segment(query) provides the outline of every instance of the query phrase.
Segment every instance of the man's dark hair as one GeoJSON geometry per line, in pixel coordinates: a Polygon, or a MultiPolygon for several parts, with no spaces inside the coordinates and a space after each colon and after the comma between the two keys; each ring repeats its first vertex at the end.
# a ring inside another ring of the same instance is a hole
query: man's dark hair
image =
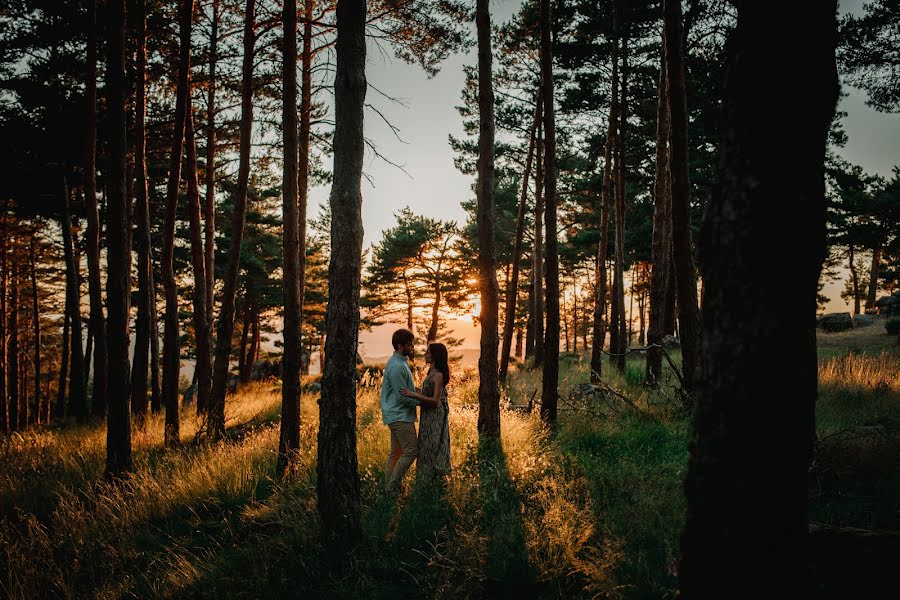
{"type": "Polygon", "coordinates": [[[399,346],[404,345],[413,341],[414,341],[414,334],[410,330],[406,329],[398,329],[393,333],[392,338],[392,345],[395,351],[399,346]]]}

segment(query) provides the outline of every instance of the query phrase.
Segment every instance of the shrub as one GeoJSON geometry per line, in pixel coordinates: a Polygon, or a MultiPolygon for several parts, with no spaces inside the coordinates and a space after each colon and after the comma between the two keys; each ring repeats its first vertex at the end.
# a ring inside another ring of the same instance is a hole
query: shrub
{"type": "Polygon", "coordinates": [[[900,318],[893,318],[889,319],[885,325],[886,332],[890,335],[896,335],[900,334],[900,318]]]}

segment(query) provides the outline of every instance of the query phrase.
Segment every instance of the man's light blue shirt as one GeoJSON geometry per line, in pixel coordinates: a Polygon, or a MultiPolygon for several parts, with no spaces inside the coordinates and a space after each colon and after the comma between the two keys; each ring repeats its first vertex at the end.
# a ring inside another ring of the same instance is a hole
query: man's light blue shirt
{"type": "Polygon", "coordinates": [[[414,380],[406,357],[395,351],[390,358],[385,366],[381,391],[381,404],[383,423],[388,424],[399,422],[416,422],[416,408],[419,404],[418,399],[402,396],[399,391],[403,388],[415,390],[414,380]]]}

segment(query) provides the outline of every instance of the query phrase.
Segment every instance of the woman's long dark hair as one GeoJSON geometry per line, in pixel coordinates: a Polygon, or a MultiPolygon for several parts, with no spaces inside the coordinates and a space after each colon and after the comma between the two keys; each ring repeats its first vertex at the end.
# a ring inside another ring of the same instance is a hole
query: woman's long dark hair
{"type": "Polygon", "coordinates": [[[441,343],[430,343],[428,349],[432,358],[432,367],[442,373],[444,380],[444,386],[448,385],[450,381],[450,374],[448,360],[448,351],[445,345],[441,343]]]}

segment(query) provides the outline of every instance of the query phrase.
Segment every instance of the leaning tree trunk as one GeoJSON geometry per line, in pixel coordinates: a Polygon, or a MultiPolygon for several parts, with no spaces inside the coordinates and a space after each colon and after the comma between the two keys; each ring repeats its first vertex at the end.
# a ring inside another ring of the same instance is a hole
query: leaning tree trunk
{"type": "Polygon", "coordinates": [[[137,313],[135,328],[135,344],[132,370],[131,393],[132,412],[142,421],[148,410],[148,376],[151,327],[150,309],[156,298],[151,288],[152,274],[152,249],[146,165],[146,0],[135,0],[134,5],[137,28],[137,66],[135,76],[135,105],[134,110],[135,130],[134,152],[136,183],[136,203],[135,210],[138,284],[137,313]]]}
{"type": "Polygon", "coordinates": [[[479,372],[479,402],[478,431],[480,435],[499,437],[500,433],[498,364],[498,318],[499,291],[496,274],[494,186],[494,141],[495,133],[494,110],[494,99],[491,70],[492,55],[490,14],[487,0],[476,0],[476,19],[478,42],[478,81],[479,137],[478,177],[476,187],[479,252],[478,256],[480,300],[481,304],[480,319],[481,334],[478,366],[479,372]]]}
{"type": "Polygon", "coordinates": [[[29,251],[29,260],[32,291],[33,345],[34,389],[35,415],[35,424],[40,424],[42,413],[42,396],[40,387],[41,379],[41,335],[39,301],[39,294],[36,271],[36,242],[37,232],[33,231],[31,237],[29,251]]]}
{"type": "Polygon", "coordinates": [[[868,290],[865,307],[867,309],[874,307],[876,300],[878,288],[878,281],[882,249],[880,245],[872,250],[872,260],[871,264],[868,290]]]}
{"type": "Polygon", "coordinates": [[[177,445],[180,441],[179,402],[180,353],[177,282],[175,277],[173,261],[177,206],[187,111],[189,107],[191,35],[191,25],[194,6],[193,0],[182,0],[179,17],[179,41],[180,47],[174,123],[167,187],[165,220],[163,236],[162,273],[165,292],[165,303],[162,386],[163,402],[165,406],[165,446],[177,445]]]}
{"type": "Polygon", "coordinates": [[[191,247],[191,259],[194,278],[193,295],[193,321],[196,345],[196,358],[195,375],[197,383],[196,401],[198,413],[205,413],[209,405],[209,398],[211,383],[211,341],[207,312],[209,308],[207,304],[208,299],[206,287],[207,278],[205,270],[206,266],[199,189],[197,154],[193,114],[190,104],[186,119],[187,171],[188,192],[187,196],[191,247]]]}
{"type": "Polygon", "coordinates": [[[532,306],[534,334],[534,368],[542,367],[544,359],[544,315],[545,311],[544,294],[544,264],[543,231],[544,204],[543,195],[544,173],[543,146],[543,118],[538,125],[535,182],[534,242],[532,275],[533,295],[534,302],[532,306]]]}
{"type": "Polygon", "coordinates": [[[365,73],[366,47],[365,36],[366,0],[338,0],[335,89],[334,175],[330,198],[331,216],[331,248],[325,346],[325,361],[319,412],[317,486],[318,511],[326,534],[351,539],[358,537],[360,530],[359,508],[360,496],[356,436],[356,361],[358,340],[360,279],[363,239],[361,181],[364,151],[363,110],[367,85],[365,73]]]}
{"type": "Polygon", "coordinates": [[[108,398],[108,368],[106,326],[103,312],[100,258],[100,223],[96,190],[96,137],[97,133],[96,110],[96,79],[97,51],[96,0],[88,0],[87,78],[86,87],[86,130],[85,134],[86,152],[84,191],[87,222],[86,245],[90,307],[90,315],[89,326],[94,339],[92,405],[93,417],[100,419],[106,415],[108,398]]]}
{"type": "Polygon", "coordinates": [[[666,71],[663,57],[660,69],[659,79],[657,111],[656,170],[654,188],[654,208],[651,259],[651,276],[649,322],[647,334],[648,349],[646,354],[645,381],[648,385],[658,385],[662,371],[662,339],[665,334],[664,325],[669,278],[671,251],[671,215],[669,194],[666,183],[669,179],[668,166],[668,108],[666,100],[666,71]]]}
{"type": "Polygon", "coordinates": [[[206,146],[205,187],[205,200],[203,216],[204,226],[204,251],[206,282],[206,298],[208,329],[211,335],[214,325],[214,290],[215,286],[214,265],[215,235],[215,181],[216,171],[215,167],[216,153],[216,73],[218,57],[219,0],[211,0],[212,11],[210,29],[209,81],[207,92],[207,108],[208,116],[206,146]]]}
{"type": "Polygon", "coordinates": [[[683,362],[682,377],[686,392],[692,391],[699,347],[700,331],[697,291],[697,276],[692,256],[690,209],[690,192],[688,150],[688,118],[685,87],[684,46],[682,27],[681,2],[677,0],[665,3],[664,18],[666,86],[670,117],[670,173],[673,253],[676,276],[680,338],[683,362]]]}
{"type": "Polygon", "coordinates": [[[825,253],[824,164],[828,133],[839,91],[835,62],[836,2],[780,4],[774,20],[772,3],[738,2],[737,25],[731,36],[724,94],[724,117],[717,188],[705,214],[699,245],[701,270],[704,276],[702,317],[703,336],[696,385],[696,411],[686,487],[687,517],[681,541],[680,586],[684,598],[734,597],[735,582],[740,582],[740,598],[772,597],[810,598],[807,479],[813,450],[817,375],[815,322],[817,284],[825,253]],[[780,94],[759,94],[763,89],[778,89],[780,94]]]}
{"type": "Polygon", "coordinates": [[[282,13],[283,31],[283,46],[282,50],[283,70],[282,120],[283,124],[283,178],[282,187],[283,209],[283,289],[284,297],[281,425],[276,472],[279,476],[283,475],[300,445],[300,356],[301,350],[300,321],[301,317],[300,298],[299,255],[298,176],[299,149],[298,144],[297,82],[297,0],[285,0],[282,13]]]}
{"type": "Polygon", "coordinates": [[[81,330],[82,332],[80,305],[80,283],[79,262],[76,258],[72,229],[68,186],[65,174],[62,174],[62,192],[63,212],[61,221],[66,269],[66,303],[70,312],[71,334],[71,361],[69,383],[69,409],[68,414],[74,416],[80,422],[84,422],[87,416],[86,411],[86,383],[81,330]]]}
{"type": "Polygon", "coordinates": [[[543,366],[543,383],[541,401],[541,417],[544,422],[555,423],[557,415],[559,360],[559,320],[560,316],[559,299],[559,267],[557,233],[556,164],[556,137],[552,59],[550,0],[540,0],[541,62],[545,140],[544,189],[545,193],[546,261],[546,279],[547,319],[545,335],[545,354],[543,366]]]}
{"type": "MultiPolygon", "coordinates": [[[[109,400],[107,424],[107,460],[105,473],[108,478],[116,478],[132,469],[130,420],[129,334],[128,323],[130,288],[130,247],[128,243],[128,221],[126,171],[127,154],[125,101],[126,97],[125,62],[125,0],[108,0],[107,8],[108,12],[107,69],[106,75],[107,107],[110,128],[108,169],[109,181],[107,204],[107,286],[109,365],[109,400]]],[[[95,354],[95,374],[98,367],[95,354]]]]}
{"type": "Polygon", "coordinates": [[[512,270],[506,293],[506,306],[499,376],[500,383],[504,383],[506,379],[512,345],[512,340],[517,304],[519,273],[527,200],[528,185],[532,164],[535,142],[537,123],[541,116],[541,91],[539,88],[536,94],[536,104],[535,117],[531,128],[518,210],[512,260],[512,270]]]}
{"type": "Polygon", "coordinates": [[[209,420],[210,426],[209,434],[212,439],[221,439],[225,432],[225,396],[231,352],[231,344],[234,326],[235,300],[240,264],[240,253],[246,216],[247,196],[250,167],[250,157],[253,116],[253,72],[255,48],[255,0],[247,0],[245,12],[242,75],[242,90],[238,179],[231,225],[231,239],[226,261],[222,298],[216,337],[215,358],[209,420]]]}

